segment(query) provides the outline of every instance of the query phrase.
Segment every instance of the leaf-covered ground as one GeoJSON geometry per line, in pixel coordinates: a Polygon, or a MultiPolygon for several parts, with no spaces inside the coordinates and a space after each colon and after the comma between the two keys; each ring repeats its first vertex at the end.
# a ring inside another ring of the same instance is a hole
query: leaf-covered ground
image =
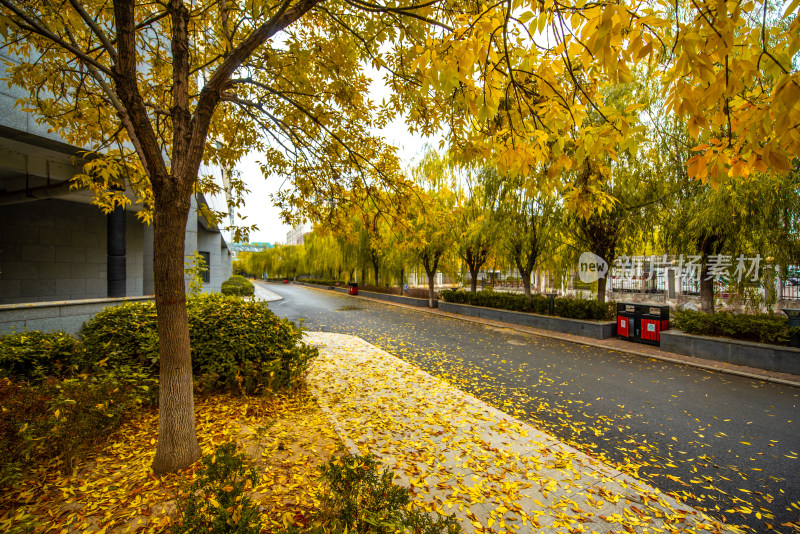
{"type": "Polygon", "coordinates": [[[492,405],[625,472],[634,475],[721,520],[754,533],[777,532],[785,534],[800,532],[800,437],[797,413],[800,389],[752,380],[522,333],[513,330],[450,319],[318,290],[281,286],[275,288],[286,296],[275,312],[293,319],[305,316],[308,329],[354,334],[492,405]]]}
{"type": "Polygon", "coordinates": [[[734,530],[637,480],[469,396],[446,383],[357,338],[338,334],[310,333],[309,340],[321,347],[321,357],[313,363],[308,383],[362,453],[374,453],[394,468],[400,481],[412,488],[420,506],[445,514],[455,513],[467,532],[515,533],[544,530],[556,533],[593,532],[725,532],[734,530]]]}
{"type": "MultiPolygon", "coordinates": [[[[24,532],[28,530],[65,534],[119,532],[162,532],[178,518],[176,496],[191,483],[199,462],[177,474],[156,477],[150,470],[157,434],[157,412],[150,411],[135,415],[103,446],[77,461],[73,473],[62,473],[53,465],[41,466],[25,481],[3,492],[0,498],[0,532],[24,532]]],[[[325,416],[307,394],[292,397],[252,398],[217,396],[196,399],[196,414],[198,434],[203,454],[211,453],[221,443],[236,441],[259,466],[262,477],[252,494],[256,503],[263,507],[266,532],[276,531],[291,523],[303,523],[315,506],[314,496],[320,485],[320,466],[333,455],[343,453],[342,445],[325,416]]]]}

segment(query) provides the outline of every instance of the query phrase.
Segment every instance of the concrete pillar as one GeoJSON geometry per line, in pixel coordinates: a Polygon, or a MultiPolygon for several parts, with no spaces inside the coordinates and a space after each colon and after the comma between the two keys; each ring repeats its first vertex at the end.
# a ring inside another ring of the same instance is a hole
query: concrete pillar
{"type": "Polygon", "coordinates": [[[142,247],[143,247],[143,295],[152,295],[155,293],[154,284],[154,251],[153,244],[154,234],[152,224],[144,226],[144,231],[142,247]]]}
{"type": "MultiPolygon", "coordinates": [[[[192,195],[190,211],[188,217],[186,227],[184,253],[185,263],[198,249],[198,216],[197,212],[198,206],[196,195],[192,195]]],[[[185,275],[184,280],[187,291],[191,280],[189,276],[185,275]]]]}
{"type": "Polygon", "coordinates": [[[676,295],[676,270],[670,267],[667,271],[667,280],[668,294],[668,298],[674,299],[676,295]]]}
{"type": "Polygon", "coordinates": [[[126,214],[123,207],[117,206],[114,211],[107,215],[107,297],[126,297],[126,214]]]}

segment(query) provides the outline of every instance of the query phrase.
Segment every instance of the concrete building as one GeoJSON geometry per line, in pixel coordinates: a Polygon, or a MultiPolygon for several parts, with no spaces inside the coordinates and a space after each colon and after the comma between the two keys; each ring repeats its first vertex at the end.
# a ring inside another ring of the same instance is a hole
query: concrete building
{"type": "Polygon", "coordinates": [[[304,243],[304,237],[312,231],[312,228],[310,223],[304,221],[300,224],[292,228],[287,234],[286,245],[300,245],[304,243]]]}
{"type": "MultiPolygon", "coordinates": [[[[107,215],[91,203],[91,195],[87,192],[69,190],[69,179],[81,170],[80,149],[63,142],[59,136],[35,121],[35,117],[15,106],[15,101],[22,96],[16,88],[0,83],[0,308],[15,304],[147,296],[153,294],[153,228],[143,223],[135,216],[141,206],[134,205],[107,215]]],[[[187,224],[185,254],[190,257],[196,250],[205,258],[209,268],[204,277],[204,291],[218,291],[222,282],[230,276],[232,255],[222,234],[196,212],[197,203],[220,204],[217,199],[192,198],[193,211],[187,224]]],[[[207,175],[215,169],[203,169],[207,175]]],[[[0,52],[0,59],[10,59],[0,52]]],[[[0,323],[0,333],[5,331],[0,323]]]]}

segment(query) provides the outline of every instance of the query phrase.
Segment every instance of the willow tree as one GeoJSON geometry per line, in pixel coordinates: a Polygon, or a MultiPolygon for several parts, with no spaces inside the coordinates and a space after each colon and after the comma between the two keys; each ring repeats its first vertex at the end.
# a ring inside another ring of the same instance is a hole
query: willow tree
{"type": "Polygon", "coordinates": [[[470,292],[477,292],[477,275],[498,248],[497,244],[505,228],[501,229],[497,214],[500,208],[501,200],[494,190],[486,186],[487,174],[495,175],[491,168],[483,168],[474,176],[467,174],[461,186],[455,188],[455,205],[453,217],[453,230],[457,253],[466,265],[470,275],[470,292]]]}

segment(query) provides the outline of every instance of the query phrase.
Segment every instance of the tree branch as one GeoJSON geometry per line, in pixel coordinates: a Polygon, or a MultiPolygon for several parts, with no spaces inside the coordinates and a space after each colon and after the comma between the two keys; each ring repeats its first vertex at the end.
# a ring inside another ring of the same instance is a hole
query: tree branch
{"type": "Polygon", "coordinates": [[[112,62],[116,62],[116,52],[113,47],[113,46],[108,37],[100,27],[87,13],[77,0],[69,0],[73,7],[97,37],[105,48],[110,57],[112,62]]]}
{"type": "Polygon", "coordinates": [[[9,0],[0,0],[0,5],[7,8],[20,18],[23,23],[12,18],[8,19],[14,24],[21,28],[41,36],[51,41],[75,56],[86,64],[91,65],[111,77],[112,72],[106,67],[91,57],[75,46],[65,41],[38,21],[30,17],[9,0]]]}

